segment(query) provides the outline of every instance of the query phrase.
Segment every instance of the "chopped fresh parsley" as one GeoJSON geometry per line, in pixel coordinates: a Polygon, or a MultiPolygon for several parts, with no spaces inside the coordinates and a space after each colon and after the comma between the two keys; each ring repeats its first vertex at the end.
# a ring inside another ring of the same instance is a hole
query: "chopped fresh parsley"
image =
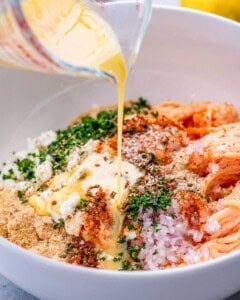
{"type": "Polygon", "coordinates": [[[41,154],[42,157],[47,157],[45,156],[50,155],[52,159],[53,170],[63,170],[66,164],[66,160],[72,149],[77,146],[86,144],[90,139],[97,140],[115,134],[117,129],[117,110],[111,110],[109,111],[103,111],[97,114],[95,118],[88,116],[83,117],[80,122],[75,124],[71,127],[67,129],[57,131],[57,136],[56,140],[49,145],[41,154]]]}
{"type": "Polygon", "coordinates": [[[126,236],[125,235],[123,236],[120,238],[119,237],[118,243],[122,244],[126,242],[126,236]]]}
{"type": "Polygon", "coordinates": [[[101,261],[105,261],[106,259],[106,257],[102,256],[103,257],[99,257],[98,260],[101,261]]]}
{"type": "MultiPolygon", "coordinates": [[[[24,180],[31,180],[35,179],[35,175],[34,171],[35,165],[33,158],[38,158],[40,164],[44,162],[49,155],[50,157],[53,171],[59,170],[63,171],[66,166],[68,156],[75,147],[85,145],[90,139],[97,140],[107,137],[111,137],[117,133],[117,109],[114,110],[102,111],[97,114],[96,117],[86,116],[69,128],[57,131],[57,139],[54,141],[45,148],[41,149],[38,154],[34,153],[29,153],[27,158],[21,159],[23,160],[17,159],[15,162],[21,174],[24,175],[24,180]]],[[[133,114],[148,113],[151,107],[146,99],[140,97],[138,101],[131,103],[131,105],[125,108],[125,114],[133,114]]],[[[1,177],[5,180],[9,179],[16,180],[13,170],[11,169],[1,177]]],[[[81,151],[78,155],[82,155],[85,153],[81,151]]]]}
{"type": "Polygon", "coordinates": [[[121,253],[117,253],[119,254],[113,258],[113,261],[116,262],[120,262],[124,259],[123,255],[124,255],[122,251],[121,253]]]}
{"type": "Polygon", "coordinates": [[[151,107],[147,100],[141,97],[138,99],[139,100],[130,104],[132,105],[124,108],[124,114],[128,115],[131,114],[148,114],[151,107]]]}
{"type": "Polygon", "coordinates": [[[152,227],[154,232],[158,232],[160,229],[158,224],[154,222],[151,224],[151,228],[152,227]]]}
{"type": "Polygon", "coordinates": [[[119,270],[127,270],[131,271],[136,270],[142,270],[143,268],[138,257],[141,250],[144,249],[145,245],[145,244],[141,246],[134,246],[128,245],[127,250],[127,252],[129,259],[126,260],[123,254],[124,253],[119,253],[118,256],[117,256],[113,258],[113,261],[122,263],[122,268],[119,270]]]}
{"type": "Polygon", "coordinates": [[[122,268],[120,270],[122,271],[129,270],[129,265],[127,261],[128,260],[123,260],[122,263],[122,268]]]}
{"type": "Polygon", "coordinates": [[[21,191],[17,191],[17,195],[19,199],[22,203],[23,204],[27,203],[28,201],[25,197],[24,199],[23,193],[21,191]]]}
{"type": "MultiPolygon", "coordinates": [[[[57,136],[56,140],[49,145],[46,150],[42,150],[39,156],[41,161],[45,160],[47,155],[50,155],[52,159],[53,170],[63,170],[66,165],[66,159],[69,154],[74,147],[83,145],[87,143],[90,139],[96,140],[112,136],[117,133],[117,109],[113,110],[99,112],[96,117],[86,116],[81,119],[81,121],[75,124],[71,127],[67,129],[57,131],[57,136]]],[[[125,113],[129,114],[142,112],[144,110],[149,110],[150,106],[146,99],[140,98],[137,102],[133,102],[130,107],[125,108],[125,113]]]]}
{"type": "Polygon", "coordinates": [[[58,222],[54,222],[53,227],[54,231],[55,230],[59,229],[64,226],[64,219],[60,218],[59,218],[58,222]]]}
{"type": "Polygon", "coordinates": [[[3,174],[2,177],[3,180],[16,180],[16,179],[13,169],[9,169],[7,173],[8,174],[3,174]]]}
{"type": "Polygon", "coordinates": [[[45,150],[41,149],[39,152],[39,156],[38,154],[40,164],[44,162],[45,161],[47,156],[47,152],[45,150]]]}
{"type": "Polygon", "coordinates": [[[127,250],[130,257],[133,261],[138,262],[139,262],[138,256],[140,252],[143,248],[143,246],[138,246],[132,247],[134,246],[128,246],[127,250]]]}
{"type": "Polygon", "coordinates": [[[144,208],[146,209],[151,208],[154,210],[160,209],[164,211],[168,210],[167,209],[171,204],[171,193],[167,186],[165,178],[162,178],[162,184],[160,184],[156,191],[152,191],[148,189],[147,189],[142,193],[138,195],[134,195],[132,197],[130,194],[130,199],[129,203],[127,207],[127,212],[131,215],[134,220],[136,220],[140,208],[144,208]]]}
{"type": "Polygon", "coordinates": [[[140,263],[135,263],[132,268],[133,269],[129,269],[133,271],[136,270],[143,270],[144,268],[142,264],[140,263]]]}
{"type": "Polygon", "coordinates": [[[107,258],[105,254],[100,251],[97,253],[97,260],[100,261],[105,261],[107,258]]]}
{"type": "Polygon", "coordinates": [[[128,224],[127,228],[128,226],[128,230],[134,230],[135,229],[133,224],[128,224]]]}
{"type": "Polygon", "coordinates": [[[79,210],[83,210],[87,207],[88,203],[88,201],[84,199],[81,199],[80,202],[77,207],[79,210]]]}
{"type": "Polygon", "coordinates": [[[142,264],[138,262],[131,263],[131,264],[126,261],[125,261],[123,262],[122,263],[122,269],[120,270],[126,270],[130,271],[143,270],[144,268],[142,264]]]}
{"type": "MultiPolygon", "coordinates": [[[[117,109],[114,110],[102,111],[98,113],[96,117],[86,116],[81,119],[81,121],[64,130],[58,130],[56,139],[44,149],[40,149],[38,154],[34,153],[29,153],[27,158],[22,159],[18,159],[14,162],[17,166],[20,173],[24,176],[24,180],[31,180],[35,179],[35,171],[34,173],[35,165],[34,158],[38,158],[40,164],[44,162],[48,156],[50,156],[52,165],[53,171],[61,170],[63,171],[66,166],[68,156],[75,147],[85,145],[90,139],[97,140],[107,137],[110,137],[117,133],[117,109]]],[[[127,114],[141,114],[139,113],[148,114],[151,107],[145,98],[139,98],[138,101],[132,102],[130,106],[126,107],[124,113],[127,114]]],[[[16,178],[13,169],[9,169],[7,173],[2,175],[3,180],[16,180],[16,178]]],[[[83,155],[85,153],[80,151],[79,155],[83,155]]]]}
{"type": "Polygon", "coordinates": [[[27,180],[31,180],[35,178],[34,167],[35,167],[35,163],[31,160],[27,158],[25,158],[21,160],[19,159],[17,159],[14,163],[17,165],[19,172],[23,174],[25,178],[23,179],[27,180]]]}

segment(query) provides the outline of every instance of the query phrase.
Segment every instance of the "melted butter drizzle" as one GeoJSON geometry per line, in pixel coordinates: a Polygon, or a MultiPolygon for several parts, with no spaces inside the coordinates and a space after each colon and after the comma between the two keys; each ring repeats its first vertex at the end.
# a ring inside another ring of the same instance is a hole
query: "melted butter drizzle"
{"type": "Polygon", "coordinates": [[[127,70],[125,62],[123,57],[121,53],[119,53],[101,65],[100,68],[105,71],[109,72],[113,74],[117,80],[118,107],[118,113],[117,136],[117,183],[116,181],[117,187],[117,205],[120,209],[122,196],[121,195],[124,188],[122,185],[121,175],[122,173],[122,148],[123,128],[124,106],[125,94],[125,90],[127,75],[127,70]]]}
{"type": "Polygon", "coordinates": [[[117,188],[117,194],[111,203],[114,222],[111,231],[108,252],[115,256],[121,250],[117,241],[122,229],[122,224],[124,219],[124,215],[121,209],[122,204],[126,197],[122,179],[122,139],[124,107],[125,89],[127,74],[127,68],[118,42],[114,33],[106,22],[86,5],[85,1],[67,0],[54,0],[50,1],[44,0],[25,0],[23,7],[24,13],[33,31],[43,45],[55,55],[64,61],[72,64],[92,68],[97,68],[112,74],[116,79],[117,83],[118,105],[117,154],[117,178],[116,182],[117,188]]]}

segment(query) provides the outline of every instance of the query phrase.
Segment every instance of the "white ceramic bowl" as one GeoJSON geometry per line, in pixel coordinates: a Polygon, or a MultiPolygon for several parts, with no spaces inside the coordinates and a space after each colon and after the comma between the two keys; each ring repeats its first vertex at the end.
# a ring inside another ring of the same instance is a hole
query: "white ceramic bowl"
{"type": "MultiPolygon", "coordinates": [[[[224,19],[188,10],[161,8],[155,6],[153,14],[153,18],[138,61],[129,81],[127,95],[131,97],[145,96],[154,103],[167,99],[173,99],[183,101],[206,100],[229,101],[239,105],[240,97],[240,25],[224,19]]],[[[240,253],[236,252],[216,260],[193,266],[157,272],[116,272],[90,269],[59,263],[31,253],[0,238],[0,273],[27,291],[41,299],[62,300],[68,299],[105,300],[111,299],[118,300],[193,299],[198,300],[221,299],[240,290],[240,253]]],[[[0,74],[0,138],[1,142],[0,159],[5,160],[10,151],[24,148],[26,137],[34,136],[47,129],[63,127],[80,112],[88,110],[93,103],[104,104],[113,103],[116,98],[116,89],[105,82],[83,80],[54,76],[46,76],[38,74],[1,69],[0,74]]]]}

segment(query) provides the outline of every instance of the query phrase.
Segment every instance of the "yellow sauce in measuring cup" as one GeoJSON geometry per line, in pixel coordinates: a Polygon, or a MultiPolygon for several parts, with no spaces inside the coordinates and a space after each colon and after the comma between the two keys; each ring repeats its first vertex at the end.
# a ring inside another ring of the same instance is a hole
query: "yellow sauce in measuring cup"
{"type": "MultiPolygon", "coordinates": [[[[22,2],[22,11],[27,22],[38,41],[53,55],[65,63],[80,67],[99,69],[112,74],[116,78],[118,95],[118,151],[117,156],[118,160],[117,167],[117,195],[112,207],[114,215],[115,225],[112,231],[113,236],[111,246],[109,243],[109,253],[115,255],[120,252],[119,245],[117,241],[122,225],[124,217],[120,209],[126,195],[123,191],[124,189],[121,185],[121,161],[122,139],[125,88],[127,73],[126,65],[117,39],[108,23],[90,6],[85,1],[79,0],[26,0],[22,2]]],[[[41,215],[47,214],[45,206],[40,212],[35,206],[36,211],[41,215]]],[[[35,199],[32,199],[32,207],[35,199]]],[[[75,187],[77,192],[79,187],[75,187]]],[[[81,75],[76,73],[76,76],[81,75]]]]}
{"type": "Polygon", "coordinates": [[[120,209],[121,204],[125,197],[122,195],[123,187],[121,187],[121,161],[122,139],[123,117],[124,108],[125,86],[127,74],[127,70],[123,56],[117,39],[108,24],[90,7],[86,5],[83,1],[65,0],[26,0],[23,5],[23,11],[33,31],[42,44],[52,53],[65,62],[75,65],[97,68],[113,74],[117,81],[118,99],[118,144],[117,183],[117,200],[113,207],[115,223],[118,225],[113,228],[113,234],[111,244],[109,248],[110,253],[116,255],[120,250],[117,241],[122,225],[123,219],[123,215],[120,209]]]}
{"type": "Polygon", "coordinates": [[[91,6],[87,5],[85,1],[67,0],[25,0],[22,5],[23,12],[32,30],[40,42],[53,54],[63,61],[73,65],[96,68],[113,74],[117,81],[118,98],[118,177],[117,181],[119,198],[120,197],[121,185],[120,179],[121,169],[122,128],[123,118],[124,99],[127,71],[123,56],[117,39],[109,25],[95,11],[91,6]]]}

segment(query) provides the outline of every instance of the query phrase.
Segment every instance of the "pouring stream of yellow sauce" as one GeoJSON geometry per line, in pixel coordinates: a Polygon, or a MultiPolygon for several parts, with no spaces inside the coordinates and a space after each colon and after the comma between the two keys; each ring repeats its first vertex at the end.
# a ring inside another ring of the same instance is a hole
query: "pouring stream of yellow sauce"
{"type": "MultiPolygon", "coordinates": [[[[33,32],[38,39],[50,52],[63,61],[72,65],[98,69],[105,71],[111,74],[116,78],[118,95],[118,151],[117,155],[118,159],[117,168],[117,197],[113,209],[113,213],[118,220],[115,222],[120,223],[114,228],[116,239],[120,233],[123,217],[120,208],[123,188],[121,185],[121,161],[122,135],[124,104],[125,86],[127,74],[127,68],[117,39],[111,28],[105,20],[97,14],[93,8],[88,6],[85,1],[67,0],[25,0],[22,5],[23,12],[33,32]]],[[[117,250],[109,252],[116,255],[117,250]]],[[[81,74],[76,74],[76,76],[81,76],[81,74]]]]}
{"type": "Polygon", "coordinates": [[[118,99],[118,151],[117,190],[120,197],[121,185],[121,160],[122,138],[122,129],[124,104],[125,86],[127,74],[127,69],[117,38],[108,23],[95,11],[94,7],[89,6],[86,1],[80,0],[25,0],[22,5],[22,9],[25,17],[34,33],[38,39],[50,52],[63,61],[73,65],[91,68],[96,68],[114,75],[117,81],[118,99]]]}

